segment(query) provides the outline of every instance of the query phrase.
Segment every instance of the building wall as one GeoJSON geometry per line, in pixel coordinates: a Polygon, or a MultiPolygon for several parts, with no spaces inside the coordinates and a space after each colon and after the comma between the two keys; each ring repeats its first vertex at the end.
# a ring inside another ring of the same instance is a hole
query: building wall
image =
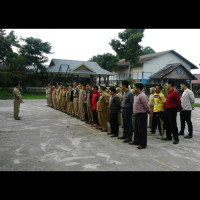
{"type": "Polygon", "coordinates": [[[170,78],[177,79],[183,79],[190,80],[191,78],[191,77],[187,72],[185,69],[180,66],[179,67],[172,71],[172,72],[165,76],[165,78],[169,78],[170,80],[170,78]]]}
{"type": "MultiPolygon", "coordinates": [[[[158,71],[164,67],[168,64],[176,63],[180,63],[186,67],[190,72],[191,70],[191,66],[183,60],[174,54],[170,52],[168,53],[167,53],[158,57],[148,61],[144,63],[144,67],[143,68],[144,72],[151,72],[152,74],[158,71]]],[[[149,78],[150,74],[149,76],[146,77],[149,78]]]]}
{"type": "MultiPolygon", "coordinates": [[[[180,63],[186,67],[190,72],[191,70],[191,66],[183,60],[171,52],[165,54],[148,61],[147,61],[142,65],[138,67],[132,68],[131,73],[131,78],[134,80],[143,80],[143,83],[146,83],[151,75],[155,73],[166,66],[168,64],[176,63],[180,63]]],[[[113,76],[108,80],[123,80],[127,78],[128,76],[128,68],[129,67],[118,70],[116,73],[119,75],[113,76]]]]}

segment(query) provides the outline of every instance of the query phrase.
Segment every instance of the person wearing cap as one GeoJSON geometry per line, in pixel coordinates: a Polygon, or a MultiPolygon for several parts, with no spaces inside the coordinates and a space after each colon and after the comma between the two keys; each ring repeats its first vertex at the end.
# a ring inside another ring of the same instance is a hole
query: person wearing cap
{"type": "Polygon", "coordinates": [[[14,119],[17,120],[21,120],[21,116],[20,118],[19,115],[20,103],[24,103],[24,101],[22,99],[20,91],[19,92],[20,87],[20,83],[18,82],[13,86],[15,86],[13,90],[13,95],[14,99],[13,104],[14,102],[14,119]]]}
{"type": "Polygon", "coordinates": [[[181,86],[181,90],[183,90],[184,91],[181,98],[181,106],[182,108],[180,113],[181,129],[179,133],[179,135],[184,135],[185,126],[185,122],[187,123],[188,127],[188,132],[190,133],[183,138],[188,138],[186,139],[192,138],[193,134],[193,126],[191,120],[191,114],[193,109],[193,105],[195,102],[194,93],[188,88],[189,86],[187,82],[182,82],[180,86],[181,86]]]}
{"type": "Polygon", "coordinates": [[[181,102],[179,93],[174,89],[175,84],[174,83],[173,81],[168,81],[168,82],[166,85],[167,90],[168,90],[165,104],[164,119],[164,124],[166,131],[166,137],[161,139],[164,140],[172,140],[172,133],[174,141],[173,144],[178,144],[179,142],[178,132],[177,121],[177,111],[180,111],[181,107],[181,102]]]}
{"type": "Polygon", "coordinates": [[[102,86],[100,86],[100,91],[101,95],[98,102],[97,101],[97,105],[98,117],[99,123],[102,129],[101,132],[107,132],[108,130],[107,124],[108,120],[108,111],[109,101],[109,97],[106,91],[106,87],[102,86]]]}

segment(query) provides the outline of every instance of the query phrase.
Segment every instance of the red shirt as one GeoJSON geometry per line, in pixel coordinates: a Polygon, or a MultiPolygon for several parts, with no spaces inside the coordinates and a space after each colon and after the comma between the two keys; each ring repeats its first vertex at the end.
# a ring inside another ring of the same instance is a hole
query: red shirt
{"type": "Polygon", "coordinates": [[[98,101],[100,97],[100,93],[98,92],[93,92],[92,97],[92,109],[95,110],[97,109],[97,101],[98,101]]]}
{"type": "Polygon", "coordinates": [[[172,108],[176,107],[178,109],[182,108],[181,107],[181,102],[179,94],[176,90],[172,89],[169,91],[168,91],[166,100],[165,104],[165,108],[172,108]]]}

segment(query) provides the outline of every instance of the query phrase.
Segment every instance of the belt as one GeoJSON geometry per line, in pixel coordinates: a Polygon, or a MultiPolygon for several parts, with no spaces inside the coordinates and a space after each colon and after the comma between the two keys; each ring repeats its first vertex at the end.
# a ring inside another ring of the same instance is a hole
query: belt
{"type": "Polygon", "coordinates": [[[65,97],[67,96],[62,96],[65,97]]]}

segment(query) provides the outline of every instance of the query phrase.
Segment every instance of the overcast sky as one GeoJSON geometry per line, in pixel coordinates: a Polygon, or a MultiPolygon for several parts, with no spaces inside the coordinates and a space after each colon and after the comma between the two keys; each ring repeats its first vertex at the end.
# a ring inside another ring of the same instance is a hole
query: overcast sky
{"type": "MultiPolygon", "coordinates": [[[[22,36],[23,38],[30,37],[40,38],[43,42],[49,42],[52,46],[52,51],[55,54],[48,55],[49,61],[45,64],[49,64],[52,58],[87,61],[93,56],[100,54],[109,53],[116,54],[112,49],[109,43],[112,39],[118,39],[118,33],[123,31],[125,29],[6,29],[7,33],[13,30],[18,37],[22,36]]],[[[145,47],[149,46],[157,52],[173,49],[191,62],[198,67],[200,63],[200,29],[145,29],[144,36],[142,41],[140,44],[145,47]]],[[[192,73],[200,73],[200,69],[196,70],[192,70],[192,73]]]]}

